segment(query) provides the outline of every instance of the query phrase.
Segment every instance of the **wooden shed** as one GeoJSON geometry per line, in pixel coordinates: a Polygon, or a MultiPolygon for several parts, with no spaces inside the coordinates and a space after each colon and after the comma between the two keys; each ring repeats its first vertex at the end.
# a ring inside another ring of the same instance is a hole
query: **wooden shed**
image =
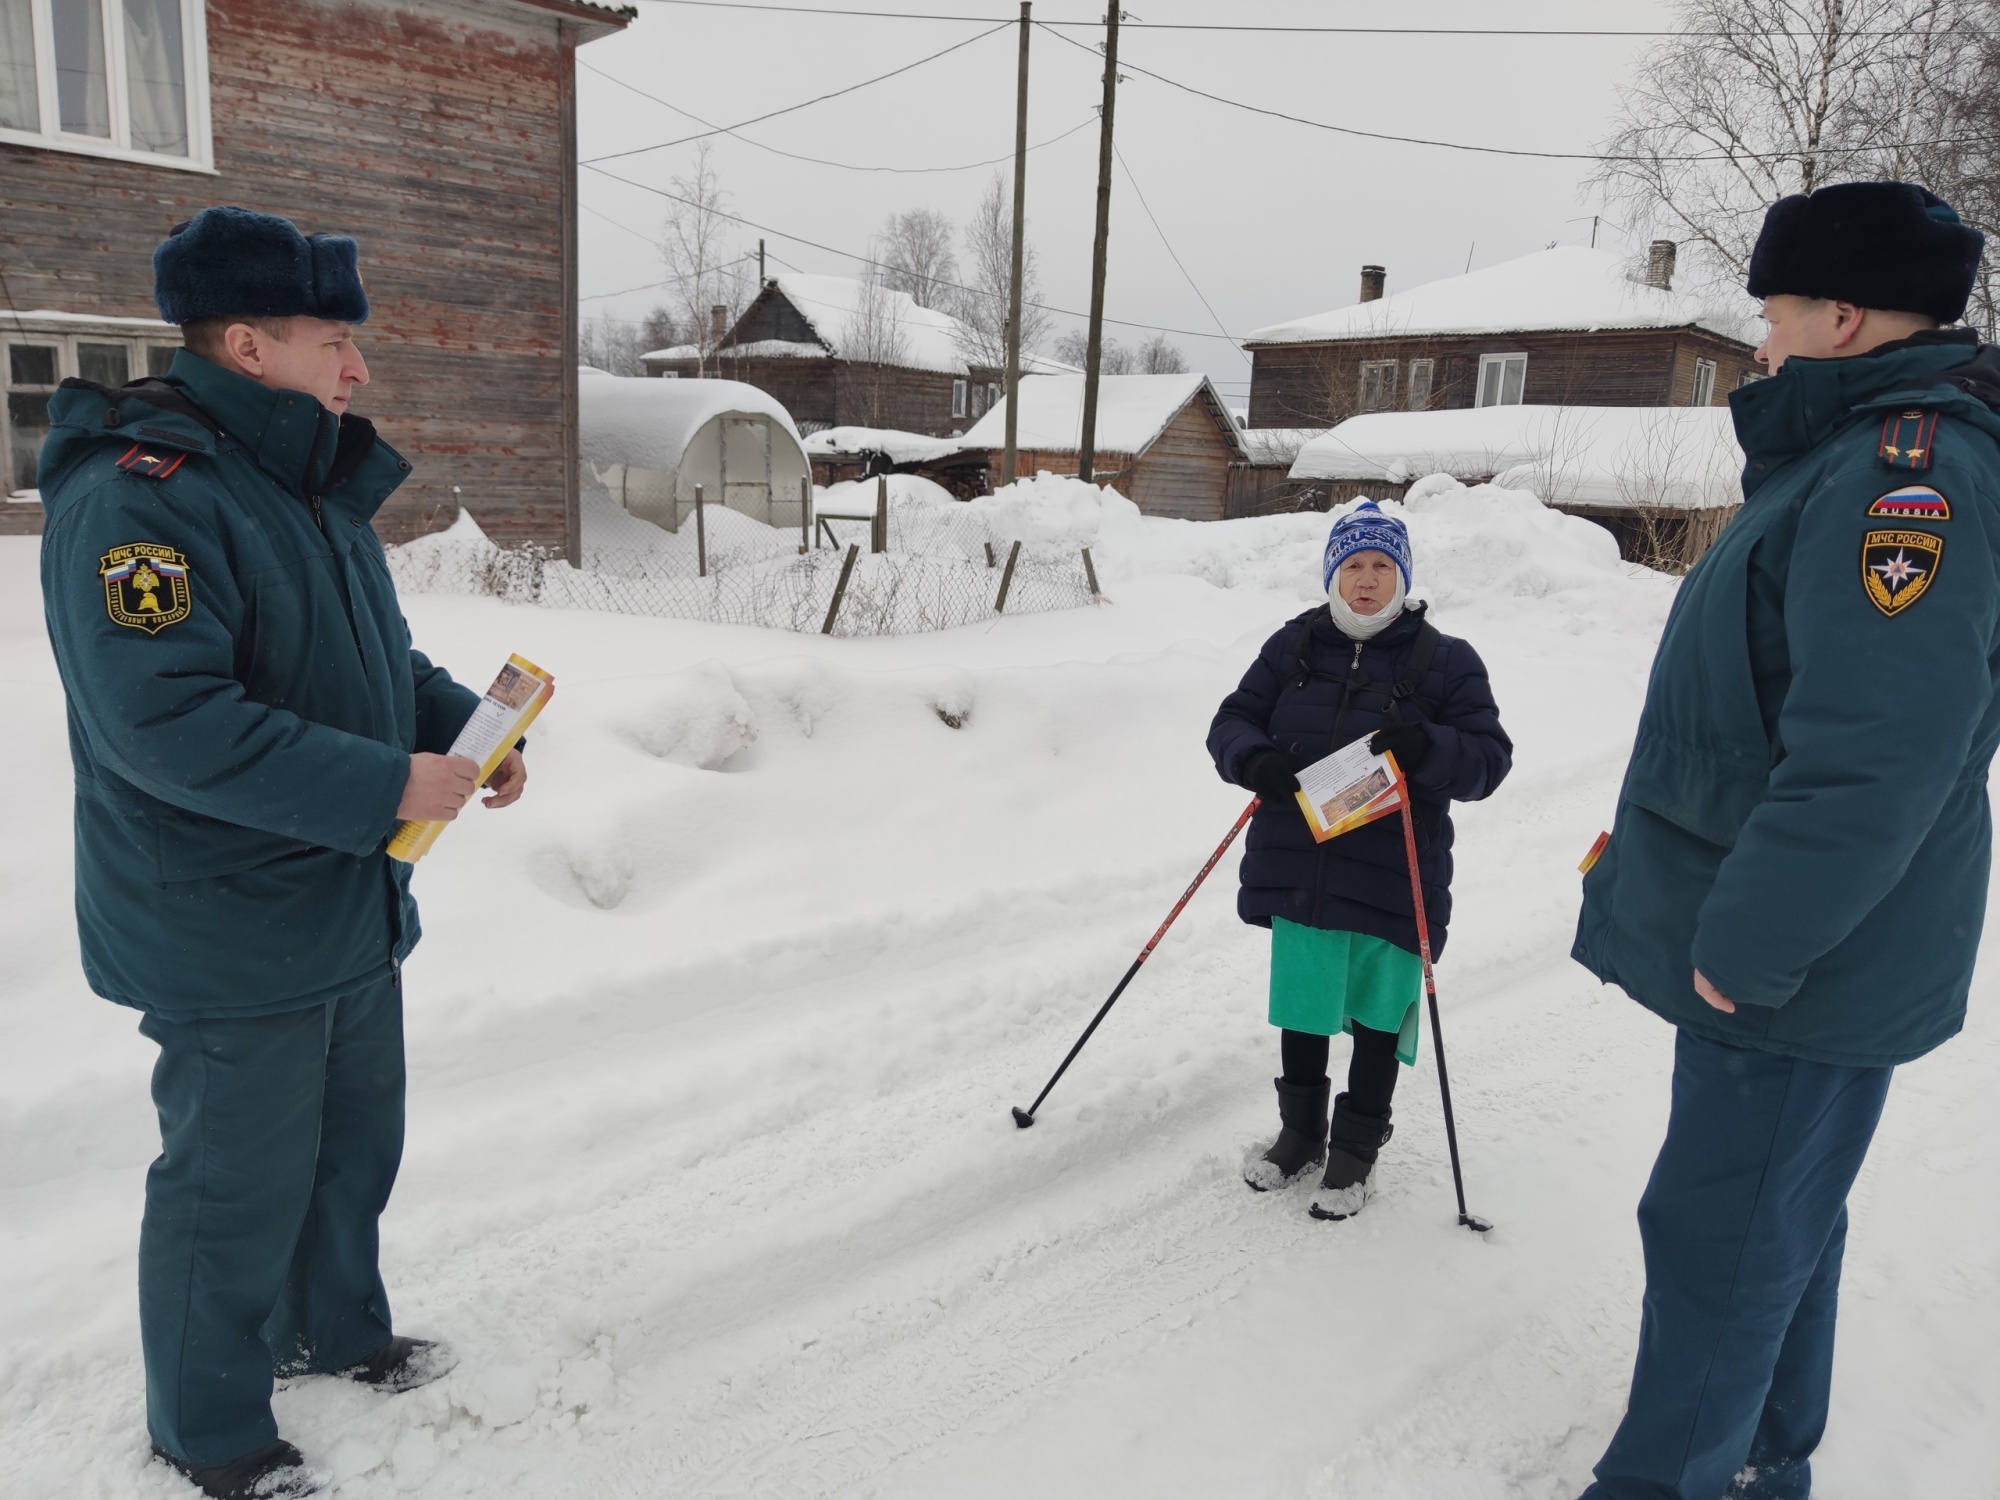
{"type": "MultiPolygon", "coordinates": [[[[841,426],[897,431],[935,438],[960,437],[1003,397],[1004,372],[981,362],[977,341],[956,317],[873,282],[834,276],[785,273],[768,279],[759,294],[709,353],[688,344],[650,352],[641,357],[648,376],[725,378],[759,386],[780,400],[806,435],[841,426]]],[[[1023,374],[1077,373],[1073,367],[1024,351],[1023,374]]]]}
{"type": "Polygon", "coordinates": [[[54,383],[73,374],[115,383],[161,367],[179,341],[152,306],[150,252],[175,224],[210,204],[233,203],[290,217],[305,231],[336,231],[357,237],[373,313],[360,338],[373,378],[354,403],[415,466],[377,523],[392,541],[450,524],[462,503],[494,540],[571,548],[577,529],[575,51],[626,26],[633,10],[570,0],[159,0],[141,6],[104,0],[62,0],[86,24],[59,66],[49,0],[13,0],[0,10],[0,192],[0,383],[0,489],[19,490],[31,479],[54,383]]]}
{"type": "MultiPolygon", "coordinates": [[[[1100,378],[1094,468],[1096,482],[1113,486],[1149,515],[1211,521],[1225,517],[1231,466],[1249,459],[1242,437],[1206,376],[1193,373],[1108,376],[1100,378]]],[[[1017,473],[1075,474],[1078,468],[1084,377],[1051,375],[1021,382],[1017,473]]],[[[960,440],[960,454],[998,473],[1004,445],[1005,399],[960,440]]]]}
{"type": "Polygon", "coordinates": [[[1657,407],[1723,405],[1730,391],[1763,373],[1752,357],[1757,334],[1753,305],[1740,295],[1710,296],[1673,288],[1674,246],[1662,240],[1642,266],[1605,251],[1559,246],[1388,296],[1382,267],[1363,267],[1359,303],[1257,330],[1244,341],[1253,358],[1249,424],[1254,428],[1326,427],[1354,415],[1508,405],[1657,407]]]}

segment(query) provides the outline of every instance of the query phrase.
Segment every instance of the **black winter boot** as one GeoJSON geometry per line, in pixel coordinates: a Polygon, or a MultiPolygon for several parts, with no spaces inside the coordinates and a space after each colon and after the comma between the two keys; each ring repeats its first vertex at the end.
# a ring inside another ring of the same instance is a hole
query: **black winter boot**
{"type": "Polygon", "coordinates": [[[1294,1084],[1281,1077],[1274,1080],[1278,1096],[1281,1130],[1270,1148],[1245,1160],[1244,1179],[1253,1190],[1262,1192],[1289,1186],[1325,1160],[1330,1082],[1324,1078],[1316,1085],[1294,1084]]]}
{"type": "Polygon", "coordinates": [[[280,1440],[228,1463],[201,1467],[174,1459],[156,1446],[153,1455],[183,1475],[211,1500],[291,1500],[319,1493],[322,1485],[307,1467],[302,1455],[293,1445],[280,1440]]]}
{"type": "Polygon", "coordinates": [[[1359,1212],[1372,1192],[1372,1175],[1381,1147],[1387,1143],[1394,1131],[1388,1113],[1378,1117],[1361,1114],[1351,1107],[1349,1094],[1343,1092],[1335,1101],[1331,1123],[1325,1175],[1308,1208],[1313,1217],[1324,1220],[1343,1220],[1359,1212]]]}
{"type": "Polygon", "coordinates": [[[334,1372],[336,1376],[375,1387],[393,1394],[413,1390],[440,1378],[456,1367],[457,1357],[447,1344],[395,1335],[388,1344],[367,1359],[334,1372]]]}

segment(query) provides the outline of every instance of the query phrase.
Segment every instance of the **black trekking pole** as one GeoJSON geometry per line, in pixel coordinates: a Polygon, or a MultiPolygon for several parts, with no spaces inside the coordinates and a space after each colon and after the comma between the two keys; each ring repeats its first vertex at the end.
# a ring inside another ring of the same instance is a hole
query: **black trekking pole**
{"type": "Polygon", "coordinates": [[[1427,1000],[1439,1078],[1443,1113],[1458,1209],[1458,1224],[1483,1234],[1493,1227],[1490,1222],[1467,1211],[1438,1007],[1427,927],[1427,917],[1421,889],[1410,797],[1406,781],[1402,790],[1401,811],[1427,1000]]]}
{"type": "Polygon", "coordinates": [[[1050,1092],[1160,942],[1168,930],[1247,823],[1260,804],[1260,799],[1253,798],[1152,937],[1146,944],[1028,1109],[1012,1107],[1012,1115],[1017,1127],[1025,1129],[1035,1124],[1035,1115],[1050,1092]]]}

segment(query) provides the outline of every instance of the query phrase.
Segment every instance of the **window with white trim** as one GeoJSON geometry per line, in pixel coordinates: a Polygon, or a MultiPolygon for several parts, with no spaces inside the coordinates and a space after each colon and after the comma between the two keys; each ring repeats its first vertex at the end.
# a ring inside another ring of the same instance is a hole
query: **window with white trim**
{"type": "Polygon", "coordinates": [[[0,141],[199,170],[210,168],[205,4],[201,0],[0,0],[0,141]]]}
{"type": "Polygon", "coordinates": [[[1479,407],[1522,404],[1528,355],[1524,353],[1484,354],[1480,359],[1478,384],[1475,405],[1479,407]]]}
{"type": "Polygon", "coordinates": [[[988,382],[987,387],[987,402],[989,409],[1000,402],[1002,388],[998,382],[988,382]]]}
{"type": "Polygon", "coordinates": [[[1397,364],[1395,360],[1361,361],[1359,365],[1358,410],[1365,413],[1389,409],[1394,404],[1397,364]]]}
{"type": "Polygon", "coordinates": [[[72,376],[115,387],[143,374],[164,374],[180,344],[161,338],[127,336],[114,332],[70,332],[54,321],[32,323],[25,319],[18,325],[0,326],[0,498],[35,488],[40,447],[49,430],[48,405],[62,379],[72,376]]]}
{"type": "Polygon", "coordinates": [[[1693,388],[1691,404],[1698,407],[1712,405],[1717,373],[1717,364],[1715,360],[1697,358],[1695,364],[1693,388]]]}
{"type": "Polygon", "coordinates": [[[954,418],[963,418],[967,416],[968,384],[967,379],[954,379],[952,386],[951,415],[954,418]]]}
{"type": "Polygon", "coordinates": [[[1419,411],[1428,409],[1433,387],[1435,363],[1433,359],[1414,359],[1410,363],[1406,387],[1406,405],[1409,410],[1419,411]]]}

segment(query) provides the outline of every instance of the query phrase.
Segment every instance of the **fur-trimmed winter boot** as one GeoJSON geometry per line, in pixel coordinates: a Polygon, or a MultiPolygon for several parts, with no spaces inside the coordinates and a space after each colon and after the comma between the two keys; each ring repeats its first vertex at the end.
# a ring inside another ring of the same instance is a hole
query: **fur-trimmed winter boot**
{"type": "Polygon", "coordinates": [[[1373,1193],[1372,1176],[1380,1148],[1387,1143],[1394,1131],[1387,1112],[1379,1117],[1362,1114],[1350,1106],[1350,1096],[1343,1092],[1334,1101],[1326,1168],[1321,1185],[1314,1193],[1308,1211],[1317,1219],[1337,1221],[1355,1216],[1373,1193]]]}
{"type": "Polygon", "coordinates": [[[1281,1077],[1275,1079],[1282,1130],[1269,1148],[1246,1159],[1243,1178],[1254,1191],[1270,1191],[1290,1186],[1325,1160],[1329,1121],[1328,1106],[1331,1083],[1323,1078],[1317,1085],[1294,1084],[1281,1077]]]}

